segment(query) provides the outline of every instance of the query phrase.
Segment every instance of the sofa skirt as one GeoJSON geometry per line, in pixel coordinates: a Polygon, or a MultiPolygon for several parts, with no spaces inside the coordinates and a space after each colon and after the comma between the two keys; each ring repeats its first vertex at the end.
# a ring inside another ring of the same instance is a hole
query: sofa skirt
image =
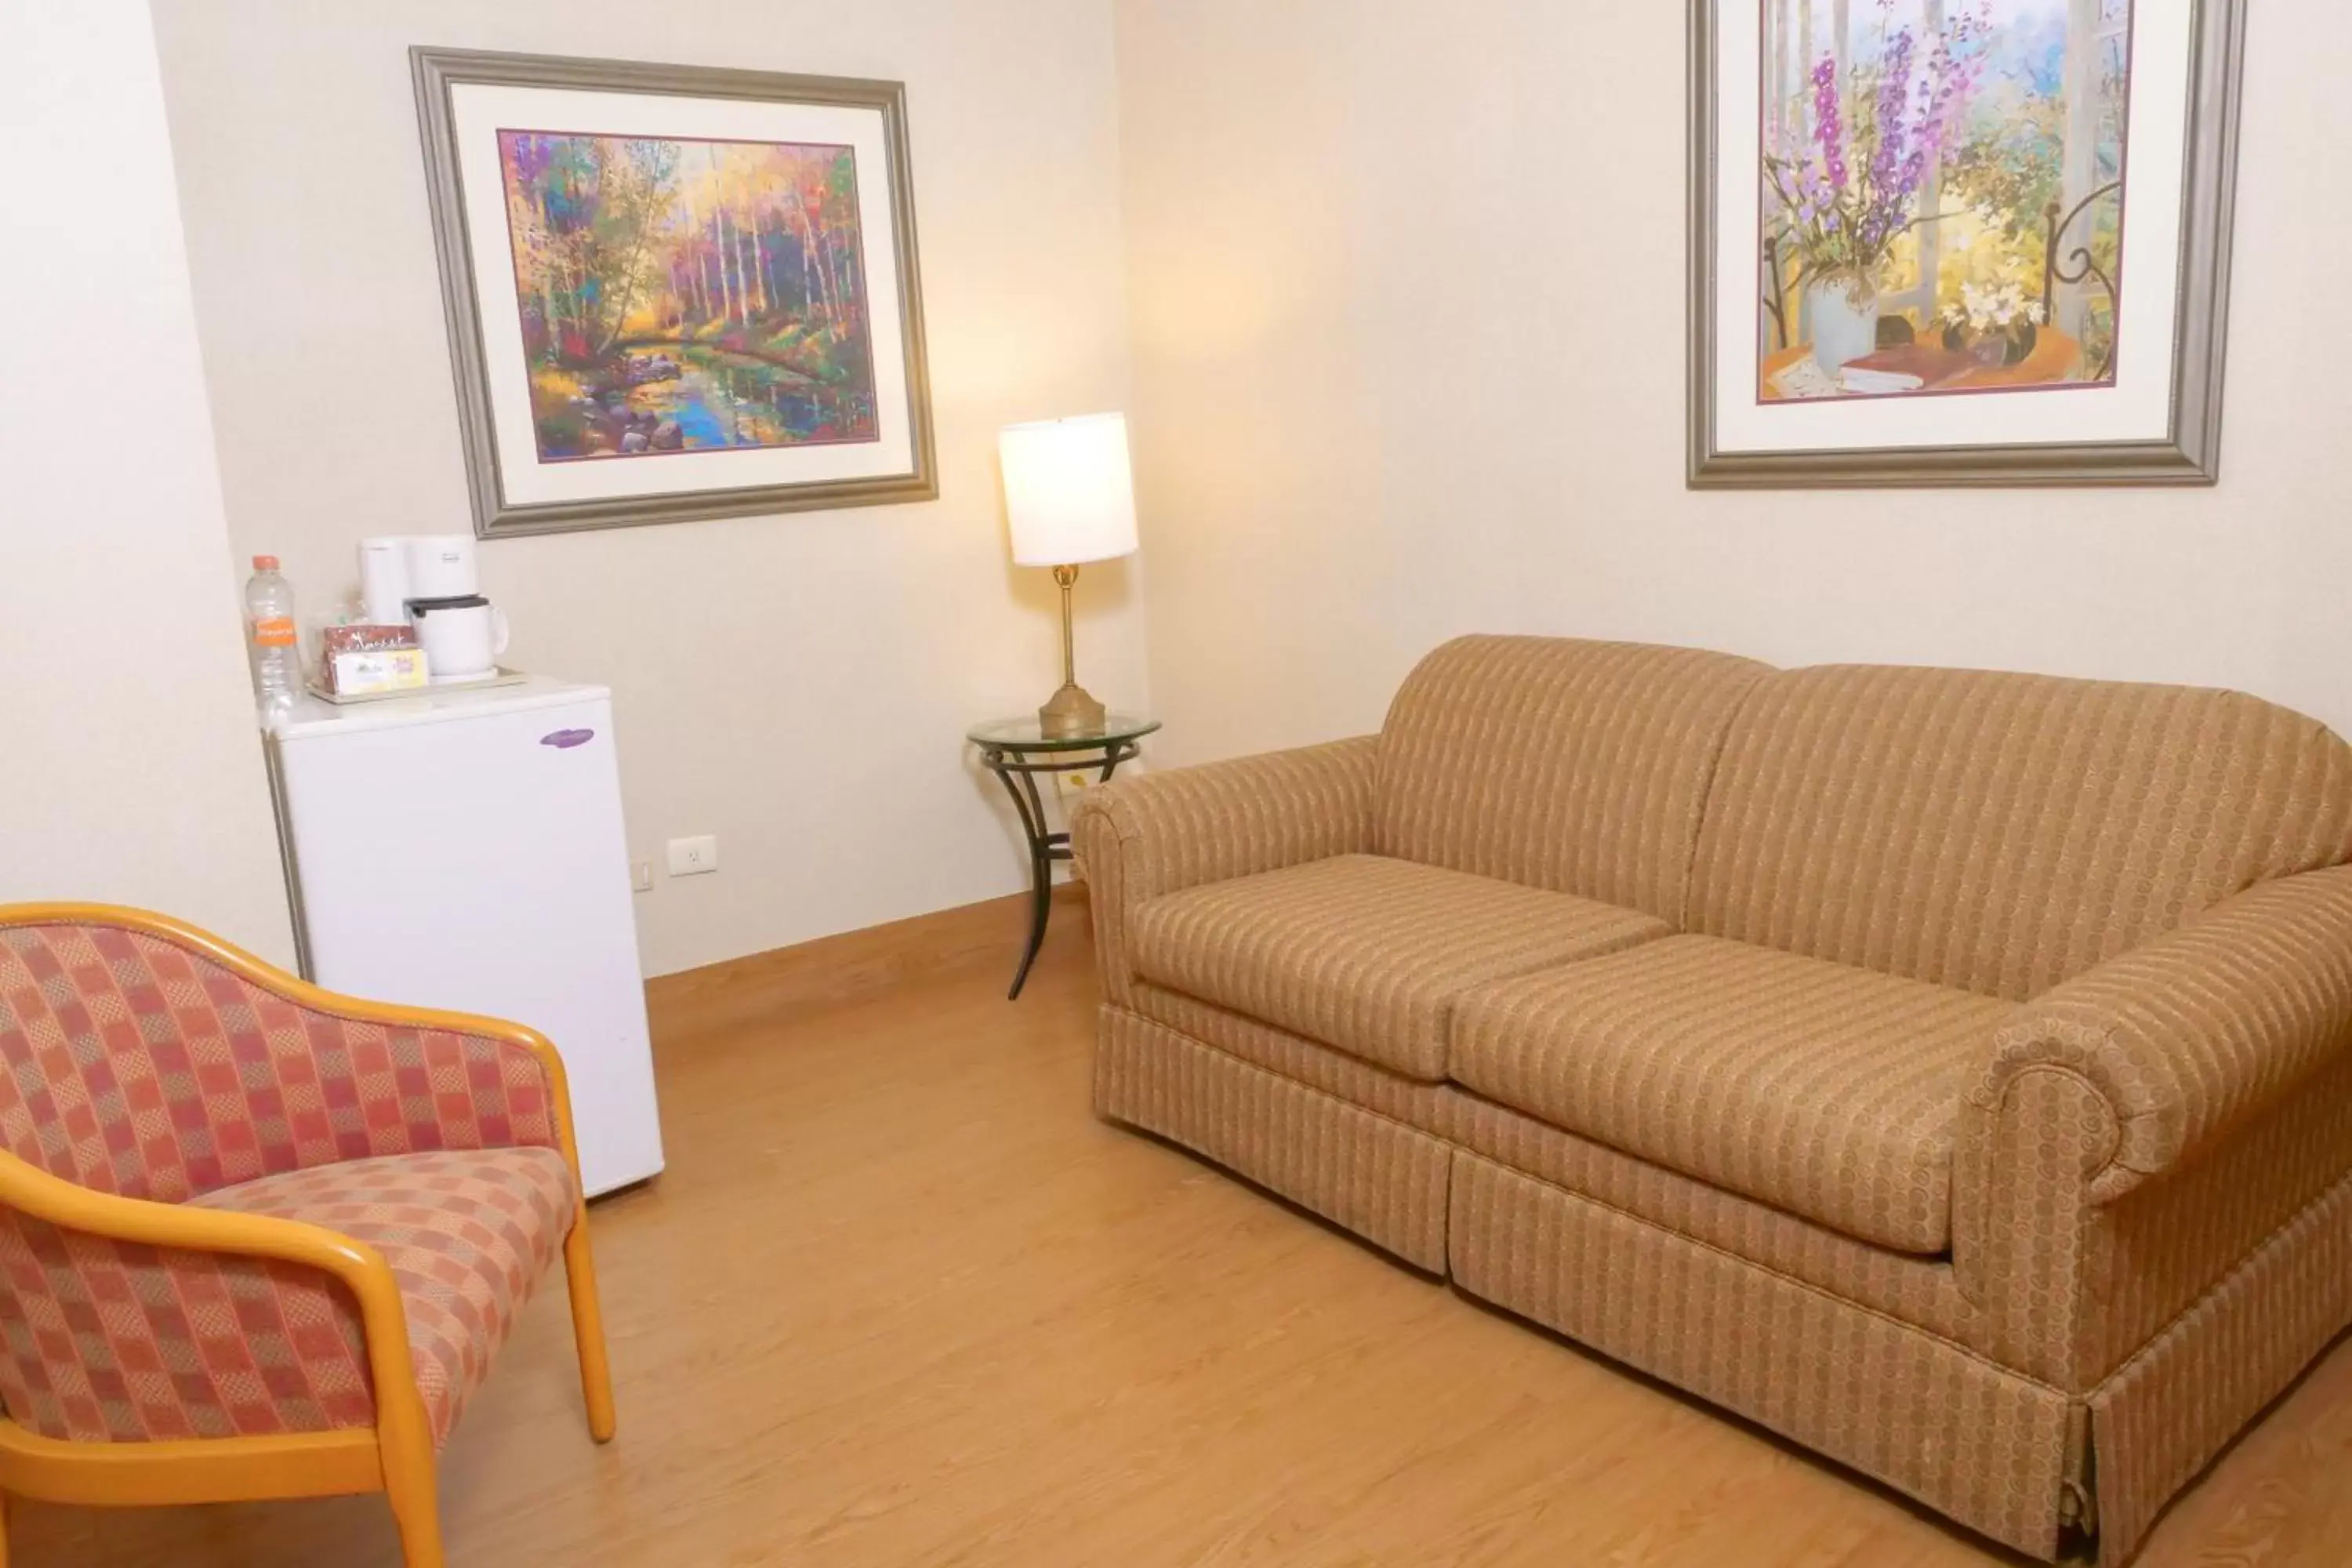
{"type": "Polygon", "coordinates": [[[1991,1539],[2046,1560],[2055,1557],[2066,1522],[2095,1523],[2100,1568],[2126,1563],[2168,1502],[2352,1323],[2352,1178],[2314,1201],[2088,1395],[2063,1392],[2001,1366],[1956,1341],[1260,1066],[1112,1004],[1100,1009],[1095,1091],[1097,1114],[1176,1142],[1475,1296],[1741,1415],[1874,1479],[1991,1539]]]}
{"type": "Polygon", "coordinates": [[[2002,1369],[1967,1350],[1735,1257],[1467,1152],[1455,1155],[1448,1253],[1458,1287],[1839,1460],[2001,1542],[2047,1560],[2056,1555],[2070,1434],[2070,1403],[2063,1394],[2002,1369]]]}
{"type": "Polygon", "coordinates": [[[1112,1005],[1101,1008],[1094,1088],[1097,1114],[1167,1138],[1332,1221],[1419,1268],[1441,1276],[1446,1268],[1446,1231],[1453,1146],[1435,1137],[1193,1041],[1179,1032],[1112,1005]]]}
{"type": "Polygon", "coordinates": [[[2095,1447],[2103,1565],[2124,1562],[2171,1499],[2207,1468],[2232,1439],[2352,1324],[2352,1178],[2345,1179],[2303,1210],[2106,1380],[2089,1398],[2095,1447]]]}

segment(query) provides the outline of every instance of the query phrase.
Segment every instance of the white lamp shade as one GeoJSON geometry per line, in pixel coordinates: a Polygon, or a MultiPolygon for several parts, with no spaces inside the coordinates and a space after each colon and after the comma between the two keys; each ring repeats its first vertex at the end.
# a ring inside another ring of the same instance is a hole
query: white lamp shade
{"type": "Polygon", "coordinates": [[[1137,523],[1126,423],[1123,415],[1113,413],[1008,426],[1001,434],[1001,451],[1013,558],[1022,566],[1075,565],[1128,555],[1138,549],[1137,523]]]}

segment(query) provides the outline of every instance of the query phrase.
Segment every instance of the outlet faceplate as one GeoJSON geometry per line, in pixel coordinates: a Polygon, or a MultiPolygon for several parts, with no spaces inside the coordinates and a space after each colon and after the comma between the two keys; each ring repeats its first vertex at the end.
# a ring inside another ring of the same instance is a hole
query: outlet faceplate
{"type": "Polygon", "coordinates": [[[719,847],[716,836],[705,836],[669,840],[667,847],[667,868],[673,878],[711,873],[719,869],[719,847]]]}

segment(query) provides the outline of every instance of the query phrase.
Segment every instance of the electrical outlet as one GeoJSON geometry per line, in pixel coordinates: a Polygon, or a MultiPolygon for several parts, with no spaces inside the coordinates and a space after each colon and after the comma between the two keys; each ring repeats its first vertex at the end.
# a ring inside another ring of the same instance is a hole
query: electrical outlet
{"type": "Polygon", "coordinates": [[[669,840],[667,847],[667,868],[672,878],[714,873],[719,868],[719,845],[715,835],[669,840]]]}
{"type": "Polygon", "coordinates": [[[1077,796],[1096,782],[1096,774],[1085,772],[1071,772],[1055,775],[1059,794],[1066,798],[1077,796]]]}
{"type": "Polygon", "coordinates": [[[653,868],[650,859],[633,861],[631,867],[631,879],[633,890],[639,893],[649,892],[653,886],[653,868]]]}

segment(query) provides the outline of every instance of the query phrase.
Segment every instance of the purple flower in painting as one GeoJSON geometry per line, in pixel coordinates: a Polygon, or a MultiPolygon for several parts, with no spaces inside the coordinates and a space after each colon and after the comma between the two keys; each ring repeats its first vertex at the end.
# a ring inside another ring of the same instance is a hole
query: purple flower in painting
{"type": "Polygon", "coordinates": [[[1928,154],[1926,147],[1916,147],[1905,161],[1899,188],[1906,198],[1916,194],[1924,181],[1928,154]]]}
{"type": "Polygon", "coordinates": [[[1830,185],[1841,193],[1848,187],[1849,173],[1845,160],[1843,124],[1833,55],[1824,55],[1811,76],[1815,88],[1815,137],[1822,149],[1830,185]]]}
{"type": "Polygon", "coordinates": [[[1893,0],[1874,0],[1876,47],[1864,53],[1860,37],[1852,38],[1856,57],[1845,62],[1835,48],[1821,54],[1805,72],[1805,121],[1798,144],[1766,152],[1766,172],[1785,232],[1808,278],[1841,279],[1856,289],[1870,289],[1899,238],[1927,217],[1919,209],[1930,170],[1959,143],[1977,79],[1985,68],[1987,22],[1979,14],[1987,0],[1947,0],[1948,19],[1929,29],[1897,18],[1907,8],[1893,0]]]}
{"type": "Polygon", "coordinates": [[[1914,41],[1908,27],[1895,32],[1888,42],[1882,67],[1882,81],[1875,103],[1875,150],[1871,164],[1872,182],[1884,194],[1896,184],[1905,155],[1906,123],[1914,41]]]}

